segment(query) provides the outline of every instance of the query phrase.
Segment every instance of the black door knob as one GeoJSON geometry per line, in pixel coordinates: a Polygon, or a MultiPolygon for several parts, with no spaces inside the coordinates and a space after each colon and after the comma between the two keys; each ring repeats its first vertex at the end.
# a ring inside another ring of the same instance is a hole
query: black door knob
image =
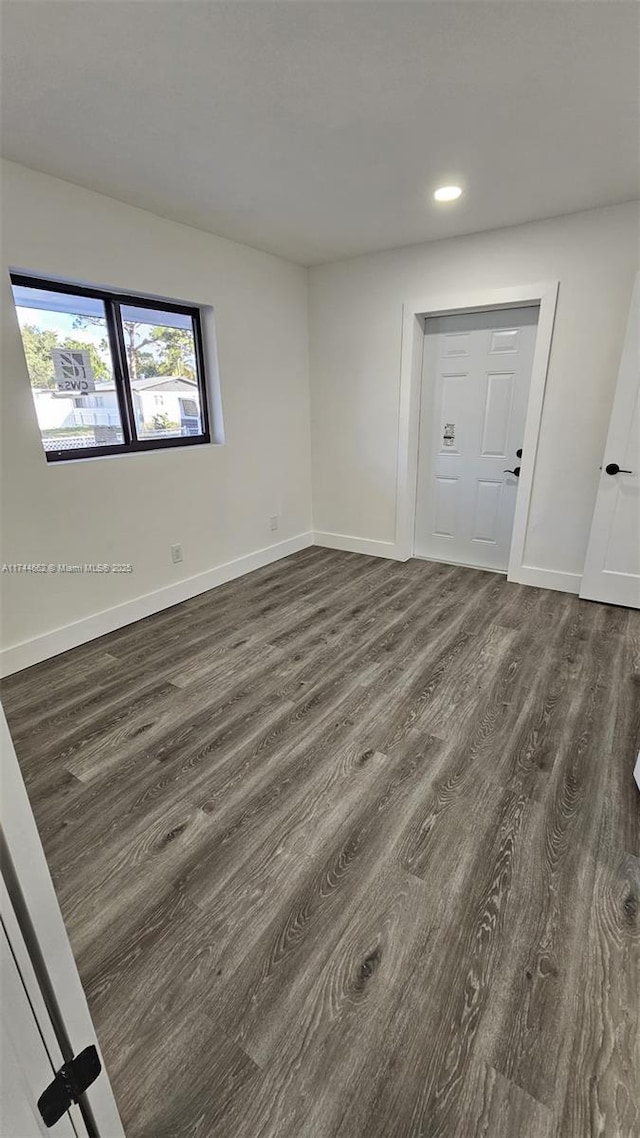
{"type": "Polygon", "coordinates": [[[516,452],[516,457],[520,459],[521,458],[522,458],[523,451],[522,448],[518,448],[516,452]]]}
{"type": "Polygon", "coordinates": [[[621,469],[617,463],[610,463],[606,465],[605,470],[608,475],[616,475],[619,473],[631,473],[633,471],[625,469],[621,469]]]}
{"type": "Polygon", "coordinates": [[[520,475],[520,470],[521,470],[520,466],[516,466],[513,470],[508,469],[503,471],[505,473],[510,473],[514,475],[517,479],[520,475]]]}

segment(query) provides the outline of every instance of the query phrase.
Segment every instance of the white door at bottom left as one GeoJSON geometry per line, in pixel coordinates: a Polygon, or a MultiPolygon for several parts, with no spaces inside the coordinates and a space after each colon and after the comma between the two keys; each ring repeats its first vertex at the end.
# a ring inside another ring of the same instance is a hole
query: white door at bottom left
{"type": "Polygon", "coordinates": [[[55,1072],[38,1027],[36,1019],[8,940],[3,923],[0,927],[1,953],[0,957],[2,1000],[0,1069],[0,1134],[5,1138],[38,1138],[42,1135],[52,1135],[56,1138],[76,1138],[77,1132],[67,1112],[53,1127],[47,1129],[40,1115],[37,1105],[38,1098],[54,1077],[55,1072]]]}

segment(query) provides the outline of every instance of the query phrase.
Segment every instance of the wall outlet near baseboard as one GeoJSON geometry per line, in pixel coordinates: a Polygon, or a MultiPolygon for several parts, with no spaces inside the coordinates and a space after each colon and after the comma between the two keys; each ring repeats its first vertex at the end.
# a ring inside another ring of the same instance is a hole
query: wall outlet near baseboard
{"type": "Polygon", "coordinates": [[[179,563],[183,561],[183,552],[182,545],[178,543],[171,546],[171,559],[174,564],[179,563]]]}
{"type": "Polygon", "coordinates": [[[277,531],[279,524],[279,519],[278,515],[274,515],[269,518],[270,528],[271,531],[277,531]]]}

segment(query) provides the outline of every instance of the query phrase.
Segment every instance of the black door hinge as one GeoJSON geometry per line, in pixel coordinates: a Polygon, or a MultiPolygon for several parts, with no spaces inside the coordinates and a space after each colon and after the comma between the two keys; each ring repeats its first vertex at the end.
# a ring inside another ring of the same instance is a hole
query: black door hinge
{"type": "Polygon", "coordinates": [[[46,1127],[52,1127],[79,1098],[95,1080],[101,1071],[101,1063],[95,1046],[90,1045],[71,1060],[64,1064],[53,1080],[38,1099],[38,1107],[46,1127]]]}

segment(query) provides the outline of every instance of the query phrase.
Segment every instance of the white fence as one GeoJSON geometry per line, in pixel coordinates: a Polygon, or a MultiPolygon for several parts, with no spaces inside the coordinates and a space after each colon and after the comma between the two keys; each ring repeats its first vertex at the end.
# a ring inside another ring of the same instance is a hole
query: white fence
{"type": "Polygon", "coordinates": [[[68,450],[93,447],[97,445],[96,440],[94,435],[68,435],[70,436],[52,437],[43,436],[42,440],[45,451],[51,451],[68,450]]]}
{"type": "MultiPolygon", "coordinates": [[[[42,439],[45,452],[67,450],[86,449],[108,445],[121,445],[123,440],[113,440],[109,443],[103,442],[95,438],[94,434],[79,435],[71,435],[65,436],[58,436],[52,437],[44,435],[42,439]]],[[[191,432],[184,428],[180,430],[157,430],[144,435],[142,439],[153,440],[164,438],[176,438],[188,436],[191,432]]],[[[116,425],[119,426],[119,420],[116,425]]]]}

